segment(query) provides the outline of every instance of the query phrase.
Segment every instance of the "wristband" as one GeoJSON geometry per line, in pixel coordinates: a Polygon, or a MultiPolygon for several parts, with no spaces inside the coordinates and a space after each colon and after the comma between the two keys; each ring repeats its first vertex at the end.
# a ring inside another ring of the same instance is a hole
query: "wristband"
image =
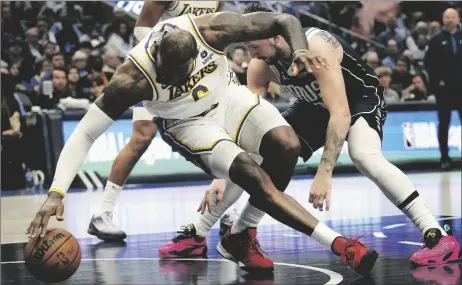
{"type": "Polygon", "coordinates": [[[310,53],[310,51],[305,49],[298,49],[294,51],[293,54],[294,56],[295,54],[295,53],[299,52],[303,52],[310,53]]]}
{"type": "Polygon", "coordinates": [[[64,199],[65,193],[63,190],[57,188],[49,188],[51,189],[47,192],[49,193],[54,192],[59,193],[64,199]]]}

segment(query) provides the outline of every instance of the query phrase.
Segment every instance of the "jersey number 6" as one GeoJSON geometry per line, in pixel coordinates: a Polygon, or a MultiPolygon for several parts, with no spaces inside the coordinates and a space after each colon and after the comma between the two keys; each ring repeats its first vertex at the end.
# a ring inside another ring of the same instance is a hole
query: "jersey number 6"
{"type": "Polygon", "coordinates": [[[202,85],[199,85],[195,87],[192,92],[192,96],[195,102],[196,101],[197,101],[203,97],[209,94],[209,91],[207,87],[202,85]]]}

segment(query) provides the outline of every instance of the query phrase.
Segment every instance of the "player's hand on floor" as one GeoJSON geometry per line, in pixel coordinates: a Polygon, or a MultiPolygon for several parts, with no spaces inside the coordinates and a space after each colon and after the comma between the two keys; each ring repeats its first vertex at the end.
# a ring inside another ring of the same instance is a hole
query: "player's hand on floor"
{"type": "Polygon", "coordinates": [[[325,207],[326,205],[326,211],[329,211],[330,207],[331,192],[332,184],[332,176],[328,174],[323,174],[317,173],[312,183],[309,198],[309,203],[312,203],[314,208],[320,210],[318,211],[323,211],[324,207],[324,201],[326,202],[325,207]]]}
{"type": "Polygon", "coordinates": [[[331,69],[326,59],[319,55],[314,54],[308,50],[296,50],[294,53],[292,67],[291,65],[293,76],[296,76],[304,67],[309,73],[313,72],[313,68],[318,69],[324,68],[331,69]]]}
{"type": "Polygon", "coordinates": [[[197,212],[201,212],[203,215],[208,206],[208,208],[209,212],[211,212],[211,206],[213,206],[215,198],[215,194],[216,196],[216,203],[220,202],[223,198],[223,194],[226,188],[226,180],[224,179],[215,179],[206,191],[204,197],[201,202],[197,211],[197,212]]]}
{"type": "Polygon", "coordinates": [[[54,192],[50,192],[47,199],[42,206],[29,226],[26,232],[29,238],[34,238],[39,237],[44,237],[47,231],[47,227],[50,217],[56,215],[56,218],[59,222],[64,220],[63,213],[64,215],[64,205],[62,199],[64,198],[58,193],[54,192]]]}

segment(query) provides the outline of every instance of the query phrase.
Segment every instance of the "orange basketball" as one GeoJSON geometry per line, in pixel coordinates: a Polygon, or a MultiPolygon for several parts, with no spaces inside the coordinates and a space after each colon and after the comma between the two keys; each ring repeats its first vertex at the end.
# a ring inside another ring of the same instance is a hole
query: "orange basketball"
{"type": "Polygon", "coordinates": [[[79,266],[81,261],[81,251],[80,246],[76,238],[70,233],[63,229],[56,229],[48,231],[45,237],[37,241],[37,239],[31,240],[27,243],[24,251],[24,255],[26,267],[33,276],[42,281],[54,283],[63,281],[69,278],[75,273],[79,266]]]}

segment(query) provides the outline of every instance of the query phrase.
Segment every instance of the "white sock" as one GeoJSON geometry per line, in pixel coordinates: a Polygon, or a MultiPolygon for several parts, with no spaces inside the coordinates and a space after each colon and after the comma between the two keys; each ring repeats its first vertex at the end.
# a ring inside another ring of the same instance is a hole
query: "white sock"
{"type": "Polygon", "coordinates": [[[417,197],[408,204],[409,205],[404,206],[401,210],[414,224],[424,234],[427,230],[432,228],[436,228],[440,230],[443,236],[447,236],[447,234],[443,228],[439,224],[434,217],[430,211],[427,205],[421,197],[417,197]]]}
{"type": "Polygon", "coordinates": [[[349,153],[351,158],[358,170],[374,182],[381,189],[385,196],[407,216],[422,233],[431,228],[438,228],[445,236],[446,233],[439,224],[417,192],[411,180],[399,169],[384,158],[381,151],[381,141],[379,136],[361,116],[350,129],[348,136],[348,141],[349,153]]]}
{"type": "Polygon", "coordinates": [[[315,228],[311,236],[311,238],[312,238],[327,248],[332,251],[332,245],[334,241],[337,237],[341,237],[342,235],[334,231],[330,228],[321,222],[319,222],[315,228]]]}
{"type": "Polygon", "coordinates": [[[198,236],[206,237],[207,233],[225,212],[228,208],[232,206],[240,197],[244,190],[235,184],[227,180],[226,189],[223,195],[223,199],[218,204],[214,200],[214,204],[211,208],[211,213],[207,210],[201,215],[200,213],[194,224],[198,236]]]}
{"type": "Polygon", "coordinates": [[[266,213],[254,207],[248,202],[247,202],[240,215],[233,225],[231,229],[231,234],[233,234],[244,231],[245,229],[253,227],[257,227],[259,223],[265,214],[266,213]]]}
{"type": "Polygon", "coordinates": [[[123,187],[113,183],[108,180],[105,188],[104,193],[103,199],[100,204],[96,214],[99,215],[105,212],[113,212],[115,204],[121,191],[122,191],[123,187]]]}

